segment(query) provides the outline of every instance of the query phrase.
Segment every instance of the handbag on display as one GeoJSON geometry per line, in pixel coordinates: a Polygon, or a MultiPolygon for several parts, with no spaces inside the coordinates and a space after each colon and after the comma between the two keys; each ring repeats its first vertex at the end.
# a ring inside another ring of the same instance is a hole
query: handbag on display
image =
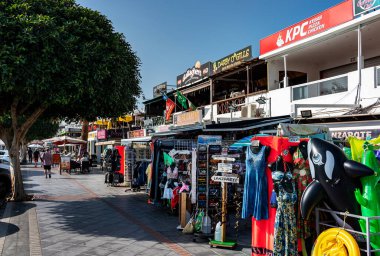
{"type": "Polygon", "coordinates": [[[182,231],[182,233],[187,234],[192,234],[194,231],[194,221],[193,217],[191,217],[187,224],[185,226],[182,231]]]}

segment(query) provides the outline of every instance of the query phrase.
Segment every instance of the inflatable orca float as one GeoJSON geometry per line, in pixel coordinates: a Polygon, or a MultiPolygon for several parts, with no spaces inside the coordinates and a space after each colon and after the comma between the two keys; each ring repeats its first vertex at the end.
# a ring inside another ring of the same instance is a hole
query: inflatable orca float
{"type": "MultiPolygon", "coordinates": [[[[354,193],[355,189],[361,188],[360,178],[373,175],[374,171],[370,168],[364,165],[348,159],[340,148],[333,144],[317,138],[312,138],[308,144],[308,156],[310,165],[310,169],[313,180],[306,188],[302,195],[300,203],[302,218],[307,219],[315,206],[323,200],[335,211],[346,212],[353,214],[361,215],[360,206],[356,200],[354,193]]],[[[353,225],[354,229],[359,229],[357,222],[353,225]]]]}

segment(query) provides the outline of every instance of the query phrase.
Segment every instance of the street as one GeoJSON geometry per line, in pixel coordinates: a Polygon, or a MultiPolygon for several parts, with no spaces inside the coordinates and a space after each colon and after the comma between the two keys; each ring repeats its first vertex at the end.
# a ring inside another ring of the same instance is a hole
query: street
{"type": "Polygon", "coordinates": [[[207,241],[201,241],[193,242],[193,236],[183,234],[176,230],[179,218],[168,213],[167,209],[147,203],[147,195],[143,192],[125,192],[125,187],[107,187],[104,183],[104,174],[99,171],[88,174],[66,174],[59,175],[58,169],[53,169],[52,179],[45,179],[42,168],[24,167],[23,173],[25,188],[29,194],[35,194],[35,201],[19,203],[8,203],[6,209],[2,209],[3,215],[0,225],[0,250],[3,256],[8,255],[42,255],[46,256],[55,255],[195,255],[250,255],[250,229],[246,227],[240,233],[244,234],[239,240],[239,245],[236,250],[229,250],[209,247],[207,241]]]}

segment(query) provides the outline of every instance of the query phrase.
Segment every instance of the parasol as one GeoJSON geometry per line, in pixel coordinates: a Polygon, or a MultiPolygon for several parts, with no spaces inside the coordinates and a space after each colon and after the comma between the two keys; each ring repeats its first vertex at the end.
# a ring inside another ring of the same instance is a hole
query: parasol
{"type": "Polygon", "coordinates": [[[58,137],[54,137],[50,139],[48,139],[48,141],[55,145],[72,144],[78,145],[82,144],[86,144],[87,142],[83,140],[80,139],[67,136],[62,136],[58,137]]]}

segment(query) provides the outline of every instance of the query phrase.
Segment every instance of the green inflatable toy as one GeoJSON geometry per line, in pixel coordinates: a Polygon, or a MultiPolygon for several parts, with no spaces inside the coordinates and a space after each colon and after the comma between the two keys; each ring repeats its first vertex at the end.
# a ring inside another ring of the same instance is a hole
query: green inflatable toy
{"type": "MultiPolygon", "coordinates": [[[[377,185],[380,179],[380,174],[379,165],[376,158],[373,150],[373,146],[369,142],[365,142],[363,146],[364,151],[363,153],[361,163],[371,168],[375,173],[374,175],[366,177],[360,178],[363,190],[362,194],[359,189],[355,189],[355,195],[356,199],[361,206],[362,216],[368,217],[375,216],[380,216],[380,199],[379,195],[380,189],[377,185]]],[[[370,232],[375,233],[380,232],[380,220],[370,220],[370,232]]],[[[380,236],[375,235],[370,237],[370,242],[373,249],[380,249],[380,236]]],[[[366,222],[362,218],[359,222],[362,232],[366,233],[366,222]]],[[[375,255],[380,255],[378,251],[375,255]]]]}

